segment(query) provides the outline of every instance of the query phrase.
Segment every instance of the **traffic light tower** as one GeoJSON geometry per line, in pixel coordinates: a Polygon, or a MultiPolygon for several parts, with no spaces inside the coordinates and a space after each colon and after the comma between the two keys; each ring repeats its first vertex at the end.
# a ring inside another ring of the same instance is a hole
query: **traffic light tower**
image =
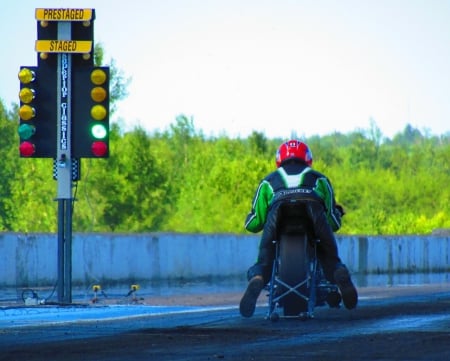
{"type": "Polygon", "coordinates": [[[20,139],[19,150],[21,157],[36,158],[53,158],[54,177],[58,182],[57,197],[58,207],[58,301],[66,303],[71,303],[72,253],[72,237],[73,181],[79,180],[80,158],[107,158],[109,154],[109,79],[110,75],[108,67],[94,67],[93,24],[95,17],[95,9],[47,9],[39,8],[34,12],[37,23],[37,39],[35,44],[38,66],[21,67],[19,73],[20,86],[19,135],[20,139]]]}

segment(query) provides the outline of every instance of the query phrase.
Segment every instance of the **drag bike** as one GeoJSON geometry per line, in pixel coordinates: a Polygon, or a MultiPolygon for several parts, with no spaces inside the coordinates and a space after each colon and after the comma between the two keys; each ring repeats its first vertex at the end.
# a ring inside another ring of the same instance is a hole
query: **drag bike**
{"type": "Polygon", "coordinates": [[[270,282],[267,286],[269,309],[266,317],[272,321],[277,321],[280,317],[287,318],[299,318],[305,320],[314,317],[314,307],[321,306],[340,307],[341,297],[337,286],[327,281],[317,257],[317,245],[319,241],[314,235],[309,206],[307,202],[299,200],[290,200],[281,204],[277,215],[277,229],[275,245],[275,258],[270,282]],[[282,310],[282,315],[278,312],[282,310]]]}

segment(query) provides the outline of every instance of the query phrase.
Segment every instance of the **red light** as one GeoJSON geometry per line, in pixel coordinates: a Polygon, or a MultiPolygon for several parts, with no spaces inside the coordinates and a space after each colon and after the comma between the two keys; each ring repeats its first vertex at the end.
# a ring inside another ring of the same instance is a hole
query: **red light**
{"type": "Polygon", "coordinates": [[[91,148],[93,154],[98,157],[102,157],[106,155],[108,150],[107,144],[105,142],[99,141],[95,141],[97,142],[93,142],[91,148]]]}
{"type": "Polygon", "coordinates": [[[19,149],[20,155],[24,157],[29,157],[33,155],[35,151],[35,145],[30,142],[25,141],[20,144],[19,149]]]}

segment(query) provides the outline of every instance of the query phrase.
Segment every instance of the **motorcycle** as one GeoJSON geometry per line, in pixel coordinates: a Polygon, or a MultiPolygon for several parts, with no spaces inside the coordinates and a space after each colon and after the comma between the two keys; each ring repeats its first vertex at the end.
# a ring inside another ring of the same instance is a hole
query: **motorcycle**
{"type": "Polygon", "coordinates": [[[275,258],[272,271],[271,279],[267,287],[269,300],[268,301],[269,306],[267,318],[276,322],[280,317],[287,318],[299,318],[304,320],[313,318],[315,307],[327,305],[338,308],[341,302],[341,296],[337,286],[327,281],[317,257],[317,245],[319,241],[314,235],[312,223],[309,216],[308,203],[300,200],[291,200],[280,205],[277,221],[277,235],[275,243],[275,258]],[[280,316],[279,310],[283,310],[280,316]]]}

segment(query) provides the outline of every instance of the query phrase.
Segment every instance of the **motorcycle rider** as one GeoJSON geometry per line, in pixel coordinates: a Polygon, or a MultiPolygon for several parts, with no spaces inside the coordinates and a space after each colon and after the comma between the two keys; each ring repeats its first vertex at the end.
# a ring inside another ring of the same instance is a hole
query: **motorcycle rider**
{"type": "Polygon", "coordinates": [[[309,206],[309,213],[314,229],[315,234],[320,241],[318,245],[318,258],[321,263],[326,279],[330,282],[337,285],[340,291],[344,305],[348,310],[356,307],[358,299],[357,291],[351,279],[350,273],[339,257],[336,240],[333,232],[338,230],[341,226],[341,218],[344,214],[343,208],[336,204],[333,189],[330,182],[325,175],[311,168],[313,159],[309,147],[304,142],[294,139],[281,144],[276,153],[276,161],[277,169],[265,177],[260,183],[253,198],[251,210],[245,219],[245,228],[249,231],[255,233],[263,230],[259,246],[259,251],[256,263],[249,268],[247,274],[248,286],[240,302],[240,314],[245,317],[251,317],[255,310],[257,300],[262,290],[270,280],[275,253],[275,245],[273,241],[275,238],[277,211],[283,200],[298,199],[305,200],[309,206]]]}

